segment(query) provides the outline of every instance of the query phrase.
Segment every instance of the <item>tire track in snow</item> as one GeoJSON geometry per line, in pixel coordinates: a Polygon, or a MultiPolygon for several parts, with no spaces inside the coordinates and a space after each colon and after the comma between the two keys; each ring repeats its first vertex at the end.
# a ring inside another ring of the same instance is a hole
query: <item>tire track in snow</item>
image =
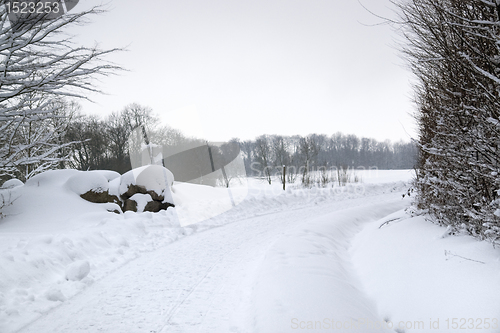
{"type": "Polygon", "coordinates": [[[365,223],[379,219],[406,206],[406,202],[397,201],[367,205],[326,214],[311,219],[286,232],[273,246],[269,248],[257,279],[254,304],[255,320],[251,332],[277,332],[318,331],[332,330],[348,332],[394,332],[389,329],[383,329],[383,319],[378,317],[375,305],[365,295],[351,261],[349,251],[352,239],[363,227],[365,223]],[[381,326],[377,329],[366,323],[377,323],[381,326]]]}

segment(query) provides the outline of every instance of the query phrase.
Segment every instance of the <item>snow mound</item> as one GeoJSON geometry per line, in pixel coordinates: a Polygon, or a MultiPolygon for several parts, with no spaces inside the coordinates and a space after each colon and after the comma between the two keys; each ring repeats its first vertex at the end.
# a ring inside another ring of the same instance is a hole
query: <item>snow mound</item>
{"type": "Polygon", "coordinates": [[[38,187],[43,186],[60,186],[64,184],[70,177],[75,175],[82,171],[71,169],[65,169],[63,170],[49,170],[34,176],[26,181],[26,186],[38,187]]]}
{"type": "Polygon", "coordinates": [[[108,184],[108,180],[102,174],[95,172],[87,172],[83,171],[69,178],[66,183],[66,187],[73,192],[79,195],[83,194],[89,191],[92,191],[98,193],[107,191],[109,187],[108,184]]]}
{"type": "Polygon", "coordinates": [[[25,184],[21,181],[17,179],[11,179],[7,181],[0,187],[0,189],[11,189],[20,186],[24,185],[25,184]]]}
{"type": "Polygon", "coordinates": [[[49,289],[45,294],[45,298],[46,296],[47,300],[55,302],[58,301],[62,302],[66,301],[66,297],[64,295],[60,290],[56,289],[49,289]]]}
{"type": "Polygon", "coordinates": [[[90,265],[88,261],[84,260],[81,260],[74,262],[67,267],[66,270],[66,280],[73,281],[79,281],[86,277],[90,272],[90,265]]]}
{"type": "Polygon", "coordinates": [[[121,176],[118,172],[109,170],[93,170],[88,172],[97,173],[103,176],[108,180],[106,181],[111,181],[121,176]]]}
{"type": "Polygon", "coordinates": [[[109,181],[108,185],[109,189],[108,193],[111,195],[114,195],[118,197],[120,196],[120,192],[121,176],[119,177],[109,181]]]}

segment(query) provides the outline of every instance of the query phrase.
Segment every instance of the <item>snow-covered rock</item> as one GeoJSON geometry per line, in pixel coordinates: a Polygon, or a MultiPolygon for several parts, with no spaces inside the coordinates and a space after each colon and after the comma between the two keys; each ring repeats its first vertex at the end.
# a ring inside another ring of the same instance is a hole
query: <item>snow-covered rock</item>
{"type": "MultiPolygon", "coordinates": [[[[149,165],[134,169],[122,175],[118,187],[118,193],[123,202],[123,210],[126,211],[128,210],[141,212],[144,211],[157,212],[161,210],[165,210],[169,207],[174,206],[174,204],[170,188],[173,184],[174,178],[172,173],[167,169],[158,165],[149,165]]],[[[116,191],[117,181],[112,181],[113,192],[116,191]]]]}
{"type": "Polygon", "coordinates": [[[110,195],[114,195],[118,197],[120,196],[119,190],[121,181],[121,176],[109,181],[108,185],[109,187],[109,193],[110,195]]]}
{"type": "Polygon", "coordinates": [[[122,175],[119,190],[121,194],[125,194],[131,184],[142,186],[148,190],[153,190],[159,195],[174,184],[174,175],[167,169],[158,165],[148,165],[134,169],[122,175]]]}
{"type": "Polygon", "coordinates": [[[96,171],[81,171],[68,179],[65,184],[66,188],[77,194],[82,198],[90,202],[103,204],[106,203],[111,203],[117,206],[107,210],[118,213],[122,211],[122,204],[116,195],[109,194],[109,186],[108,179],[119,179],[119,174],[113,171],[104,171],[98,170],[96,171]]]}
{"type": "MultiPolygon", "coordinates": [[[[109,204],[113,206],[106,206],[106,210],[118,213],[129,210],[141,212],[145,211],[158,212],[174,205],[170,189],[174,180],[173,174],[167,169],[158,165],[148,165],[130,171],[121,176],[117,172],[104,170],[87,171],[69,170],[51,170],[35,176],[26,182],[27,187],[51,188],[58,191],[62,196],[69,192],[77,195],[88,202],[102,204],[109,204]]],[[[0,189],[18,187],[23,184],[18,180],[12,180],[5,183],[0,189]]]]}
{"type": "Polygon", "coordinates": [[[99,173],[95,172],[91,172],[81,171],[76,174],[68,179],[66,183],[67,188],[76,194],[81,195],[85,193],[90,191],[100,193],[108,191],[109,187],[107,178],[99,173]]]}

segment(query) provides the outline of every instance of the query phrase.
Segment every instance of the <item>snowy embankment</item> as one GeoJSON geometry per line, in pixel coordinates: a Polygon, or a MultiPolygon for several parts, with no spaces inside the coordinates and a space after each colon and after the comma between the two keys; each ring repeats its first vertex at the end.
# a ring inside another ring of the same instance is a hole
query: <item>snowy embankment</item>
{"type": "MultiPolygon", "coordinates": [[[[406,205],[397,192],[344,200],[327,202],[248,217],[196,233],[140,257],[112,272],[78,295],[64,302],[38,320],[20,330],[20,333],[61,332],[83,333],[88,332],[174,333],[197,332],[209,333],[230,332],[275,332],[294,331],[293,318],[309,319],[321,308],[316,314],[341,314],[376,320],[376,310],[361,292],[351,297],[360,287],[348,259],[347,248],[350,239],[365,223],[406,205]],[[303,236],[301,229],[308,232],[306,239],[296,239],[303,236]],[[301,297],[305,293],[309,295],[308,303],[301,297]],[[306,286],[306,290],[297,289],[306,286]]],[[[369,327],[359,331],[369,333],[369,327]]]]}
{"type": "MultiPolygon", "coordinates": [[[[14,202],[11,215],[0,221],[0,332],[13,332],[50,311],[52,316],[27,327],[26,332],[44,332],[36,327],[65,327],[73,331],[98,331],[97,322],[105,332],[182,331],[183,327],[204,331],[224,332],[230,330],[250,332],[286,331],[319,330],[337,324],[363,323],[365,331],[384,331],[366,325],[378,325],[389,331],[410,332],[410,326],[426,324],[415,332],[445,331],[447,318],[451,329],[454,318],[474,319],[476,325],[483,324],[481,331],[497,332],[500,291],[497,282],[500,276],[499,253],[488,244],[463,236],[441,238],[446,229],[424,222],[422,217],[410,218],[403,211],[377,221],[379,217],[408,205],[410,200],[399,199],[409,186],[407,182],[377,183],[377,177],[363,177],[363,183],[340,188],[279,190],[279,184],[271,186],[251,181],[249,188],[234,188],[232,194],[238,205],[228,205],[226,189],[175,183],[172,195],[177,208],[157,213],[109,213],[104,206],[87,203],[70,191],[61,191],[62,181],[50,181],[45,188],[24,186],[18,188],[17,196],[24,191],[24,199],[14,202]],[[78,330],[71,323],[71,311],[82,319],[78,330]],[[111,288],[119,293],[108,295],[109,304],[98,295],[111,288]],[[13,209],[28,198],[30,210],[13,209]],[[82,308],[90,311],[94,300],[97,308],[86,317],[82,308]],[[123,303],[134,299],[133,304],[119,304],[118,297],[125,297],[123,303]],[[217,241],[197,247],[203,239],[217,241]],[[191,219],[204,221],[194,224],[185,223],[191,219]],[[387,206],[387,200],[400,203],[387,206]],[[278,328],[275,318],[282,318],[278,328]],[[440,327],[434,328],[438,318],[440,327]],[[486,318],[491,328],[486,329],[486,318]]],[[[412,173],[397,171],[379,172],[379,179],[409,179],[412,173]]]]}
{"type": "Polygon", "coordinates": [[[494,249],[491,243],[478,241],[468,236],[458,236],[448,235],[446,228],[435,225],[426,220],[424,216],[411,217],[404,211],[399,211],[369,225],[355,237],[351,250],[353,263],[363,283],[366,293],[377,303],[380,316],[391,323],[400,332],[500,332],[500,249],[494,249]]]}
{"type": "MultiPolygon", "coordinates": [[[[277,186],[271,186],[252,180],[249,188],[242,186],[231,191],[239,202],[244,194],[249,193],[245,200],[235,207],[228,203],[227,189],[180,183],[173,185],[172,193],[176,208],[156,213],[140,213],[126,212],[120,215],[107,211],[114,208],[112,204],[93,204],[80,198],[70,180],[79,175],[74,169],[54,172],[47,172],[31,179],[26,185],[17,187],[9,191],[9,196],[14,203],[5,210],[7,216],[0,221],[0,332],[11,332],[31,321],[92,285],[96,281],[132,260],[195,232],[204,230],[241,219],[273,212],[319,204],[332,200],[342,200],[376,194],[406,187],[404,183],[396,183],[388,190],[386,184],[365,185],[361,184],[338,188],[304,190],[291,188],[284,192],[277,186]],[[186,221],[201,222],[189,225],[186,221]]],[[[117,175],[103,173],[107,178],[111,179],[117,175]]]]}

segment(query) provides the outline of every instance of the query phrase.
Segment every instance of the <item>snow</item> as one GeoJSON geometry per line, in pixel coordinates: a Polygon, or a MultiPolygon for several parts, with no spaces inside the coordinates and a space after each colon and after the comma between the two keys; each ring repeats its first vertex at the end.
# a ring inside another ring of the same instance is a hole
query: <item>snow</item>
{"type": "Polygon", "coordinates": [[[127,191],[127,186],[131,184],[141,185],[150,190],[153,190],[159,194],[163,192],[166,187],[172,186],[174,181],[174,177],[172,173],[167,169],[161,166],[157,165],[147,165],[132,170],[122,175],[119,190],[121,195],[127,191]]]}
{"type": "Polygon", "coordinates": [[[424,216],[411,217],[404,209],[410,205],[411,199],[400,195],[407,192],[412,171],[359,171],[363,182],[340,187],[303,189],[292,185],[283,192],[279,183],[268,184],[256,179],[243,180],[229,189],[175,182],[171,188],[175,207],[158,213],[109,213],[107,204],[92,204],[80,198],[77,193],[89,187],[69,186],[69,179],[80,179],[93,187],[108,181],[110,192],[117,191],[123,179],[149,185],[174,182],[159,170],[141,181],[140,173],[119,177],[111,172],[96,172],[90,177],[72,169],[45,173],[32,178],[26,185],[0,190],[13,200],[0,223],[0,332],[247,332],[327,331],[331,330],[369,332],[448,332],[446,324],[453,325],[453,318],[483,322],[481,332],[499,332],[498,328],[492,328],[494,319],[500,319],[500,252],[488,243],[474,240],[466,236],[447,236],[446,229],[426,221],[424,216]],[[410,329],[408,325],[421,324],[425,325],[423,329],[410,329]],[[485,329],[486,318],[491,329],[485,329]]]}
{"type": "MultiPolygon", "coordinates": [[[[116,188],[118,189],[118,193],[121,195],[127,192],[129,185],[133,184],[142,186],[149,190],[155,191],[159,195],[165,196],[163,202],[173,203],[174,199],[173,199],[171,191],[174,181],[174,175],[167,169],[158,165],[147,165],[131,170],[120,177],[120,181],[118,186],[118,181],[112,181],[109,186],[113,186],[112,194],[117,192],[116,188]]],[[[141,205],[144,201],[145,197],[135,197],[140,201],[141,205]]]]}
{"type": "Polygon", "coordinates": [[[77,175],[81,173],[81,171],[70,169],[66,169],[64,170],[50,170],[37,175],[27,180],[25,185],[35,187],[56,186],[64,184],[70,177],[77,175]]]}
{"type": "Polygon", "coordinates": [[[146,207],[147,203],[153,200],[150,194],[143,194],[137,193],[130,197],[130,200],[132,200],[136,202],[137,204],[137,212],[143,212],[145,207],[146,207]]]}
{"type": "Polygon", "coordinates": [[[24,186],[19,186],[9,190],[0,190],[3,196],[9,198],[13,204],[2,210],[7,217],[0,221],[0,232],[4,235],[8,233],[26,233],[63,232],[80,228],[92,221],[102,219],[108,215],[107,205],[97,205],[81,199],[78,194],[69,189],[66,184],[71,177],[80,175],[80,171],[72,170],[56,170],[42,173],[28,180],[24,186]]]}
{"type": "Polygon", "coordinates": [[[359,273],[368,295],[377,302],[381,316],[387,318],[397,325],[402,321],[407,332],[418,331],[418,325],[426,330],[435,329],[439,326],[439,332],[456,332],[458,328],[453,329],[453,318],[457,318],[458,325],[470,329],[468,325],[484,332],[498,332],[500,327],[486,329],[485,320],[500,320],[500,287],[498,283],[500,276],[500,250],[492,247],[489,243],[477,241],[467,236],[449,236],[445,228],[429,223],[424,216],[410,218],[404,211],[400,211],[371,224],[354,238],[352,251],[354,265],[359,273]],[[392,221],[380,227],[386,221],[392,221]]]}
{"type": "Polygon", "coordinates": [[[75,193],[79,195],[83,194],[89,191],[92,191],[98,193],[107,191],[109,189],[108,180],[102,174],[93,172],[86,172],[80,171],[79,173],[72,176],[67,180],[66,185],[68,189],[75,193]]]}
{"type": "Polygon", "coordinates": [[[11,179],[7,181],[3,183],[3,184],[0,188],[1,189],[12,189],[12,188],[24,185],[25,184],[21,181],[17,179],[11,179]]]}
{"type": "MultiPolygon", "coordinates": [[[[64,296],[60,290],[56,289],[49,289],[45,294],[46,299],[53,302],[62,302],[66,301],[66,297],[64,296]]],[[[14,313],[19,314],[18,310],[14,313]]]]}
{"type": "Polygon", "coordinates": [[[88,172],[93,173],[97,173],[101,175],[106,178],[107,181],[110,181],[120,177],[121,175],[117,172],[109,170],[93,170],[88,172]]]}
{"type": "Polygon", "coordinates": [[[256,332],[274,332],[295,331],[302,328],[314,328],[319,331],[342,327],[345,331],[353,330],[360,332],[374,332],[368,323],[377,323],[381,327],[380,332],[389,332],[383,320],[379,318],[374,304],[368,300],[362,291],[355,271],[350,263],[350,256],[347,250],[350,246],[350,240],[361,228],[363,224],[374,220],[394,210],[406,206],[406,201],[394,200],[386,204],[379,203],[323,214],[318,218],[313,218],[284,233],[268,250],[260,269],[259,282],[256,286],[256,304],[255,308],[258,325],[256,332]]]}
{"type": "Polygon", "coordinates": [[[88,261],[84,260],[80,260],[72,263],[66,268],[66,280],[75,281],[79,281],[86,277],[89,274],[90,270],[90,265],[88,261]]]}
{"type": "Polygon", "coordinates": [[[230,210],[236,205],[240,204],[248,196],[248,188],[242,184],[241,187],[228,189],[224,188],[216,188],[204,185],[198,185],[187,183],[176,183],[172,190],[176,207],[176,212],[181,226],[185,226],[192,225],[219,215],[230,210]]]}

